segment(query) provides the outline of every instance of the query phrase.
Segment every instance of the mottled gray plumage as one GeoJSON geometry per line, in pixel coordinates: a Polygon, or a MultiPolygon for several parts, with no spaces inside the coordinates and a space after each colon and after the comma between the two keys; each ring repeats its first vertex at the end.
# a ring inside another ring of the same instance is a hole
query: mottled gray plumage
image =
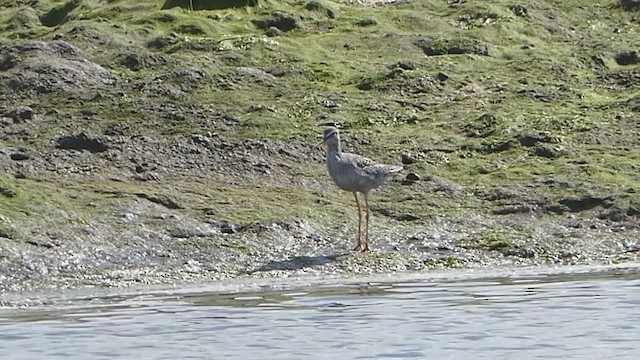
{"type": "Polygon", "coordinates": [[[381,186],[388,178],[391,174],[399,172],[404,168],[397,166],[381,164],[362,156],[350,153],[342,152],[338,128],[330,127],[324,130],[323,135],[323,141],[327,146],[327,165],[328,171],[333,181],[340,189],[354,193],[358,210],[359,217],[358,234],[358,244],[356,248],[365,251],[369,250],[368,235],[369,212],[368,209],[368,195],[370,191],[381,186]],[[357,194],[358,192],[363,193],[365,200],[366,218],[365,235],[365,239],[364,243],[362,242],[361,229],[362,216],[361,209],[357,194]]]}

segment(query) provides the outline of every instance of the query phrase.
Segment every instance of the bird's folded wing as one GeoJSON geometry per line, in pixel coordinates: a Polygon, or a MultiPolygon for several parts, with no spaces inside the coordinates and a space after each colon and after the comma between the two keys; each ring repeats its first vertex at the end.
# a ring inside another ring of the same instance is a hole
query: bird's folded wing
{"type": "Polygon", "coordinates": [[[371,159],[355,154],[349,154],[349,160],[353,163],[355,167],[370,175],[388,174],[395,171],[392,170],[393,166],[378,163],[371,159]]]}
{"type": "Polygon", "coordinates": [[[364,169],[377,165],[376,162],[368,158],[358,155],[354,154],[350,154],[351,156],[351,160],[354,164],[355,166],[359,168],[364,169]]]}

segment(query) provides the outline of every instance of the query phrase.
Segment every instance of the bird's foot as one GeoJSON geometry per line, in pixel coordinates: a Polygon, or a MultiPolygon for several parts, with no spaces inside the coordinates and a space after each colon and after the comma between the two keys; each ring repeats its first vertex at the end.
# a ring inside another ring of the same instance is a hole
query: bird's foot
{"type": "Polygon", "coordinates": [[[358,243],[356,247],[352,250],[355,251],[364,251],[361,243],[358,243]]]}

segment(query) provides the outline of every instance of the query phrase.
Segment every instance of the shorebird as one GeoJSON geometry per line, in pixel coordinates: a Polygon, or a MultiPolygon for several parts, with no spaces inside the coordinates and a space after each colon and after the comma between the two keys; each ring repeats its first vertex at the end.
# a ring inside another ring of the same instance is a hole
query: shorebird
{"type": "Polygon", "coordinates": [[[368,196],[370,191],[381,186],[388,178],[391,174],[399,172],[403,169],[401,166],[387,165],[376,162],[368,158],[353,153],[342,152],[339,133],[338,129],[334,127],[327,127],[323,133],[323,141],[317,145],[326,144],[327,148],[327,157],[326,162],[329,174],[333,181],[340,189],[353,193],[355,198],[358,211],[358,226],[357,245],[353,250],[369,251],[369,235],[368,231],[369,223],[369,217],[368,196]],[[364,242],[362,239],[362,210],[358,196],[358,192],[364,195],[366,215],[365,218],[365,223],[364,242]]]}

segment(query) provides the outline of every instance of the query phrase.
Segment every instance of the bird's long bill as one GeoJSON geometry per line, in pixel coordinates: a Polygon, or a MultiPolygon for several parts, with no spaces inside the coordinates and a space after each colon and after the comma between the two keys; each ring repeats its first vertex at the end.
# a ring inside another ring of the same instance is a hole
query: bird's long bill
{"type": "Polygon", "coordinates": [[[324,138],[323,140],[314,146],[313,149],[315,149],[319,147],[324,144],[325,140],[324,142],[324,138]]]}

